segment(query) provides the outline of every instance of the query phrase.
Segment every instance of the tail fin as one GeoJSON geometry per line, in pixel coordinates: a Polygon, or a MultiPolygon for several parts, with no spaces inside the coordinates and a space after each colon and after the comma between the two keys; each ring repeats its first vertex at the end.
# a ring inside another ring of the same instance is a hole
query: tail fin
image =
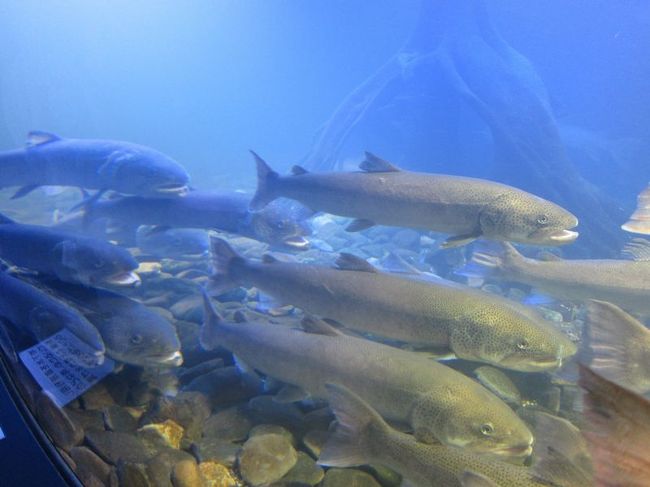
{"type": "Polygon", "coordinates": [[[496,274],[505,267],[514,262],[524,258],[509,242],[478,241],[475,245],[471,260],[463,267],[454,272],[459,276],[484,278],[496,274]]]}
{"type": "Polygon", "coordinates": [[[255,152],[251,151],[256,163],[257,169],[257,190],[249,205],[251,210],[256,211],[260,210],[276,198],[272,188],[273,183],[279,178],[279,174],[271,169],[265,161],[258,155],[255,152]]]}
{"type": "Polygon", "coordinates": [[[328,392],[330,406],[337,418],[337,427],[324,446],[318,460],[319,464],[328,466],[343,467],[367,464],[370,460],[369,453],[370,440],[376,440],[368,438],[368,432],[371,426],[374,431],[384,429],[388,432],[389,427],[374,409],[358,396],[345,387],[333,384],[327,384],[326,388],[328,392]]]}
{"type": "Polygon", "coordinates": [[[594,371],[608,379],[636,392],[644,393],[650,390],[650,331],[641,323],[615,305],[601,301],[590,301],[587,306],[587,320],[584,332],[585,337],[584,341],[586,348],[583,352],[584,359],[594,371]]]}
{"type": "Polygon", "coordinates": [[[218,336],[218,328],[223,323],[223,319],[218,313],[210,299],[206,290],[203,288],[201,289],[203,300],[203,321],[200,332],[199,341],[204,350],[212,350],[218,347],[219,343],[218,336]]]}
{"type": "Polygon", "coordinates": [[[210,237],[210,249],[213,272],[208,285],[209,290],[213,295],[218,295],[238,286],[238,283],[232,278],[231,271],[233,263],[245,261],[226,241],[215,234],[211,232],[210,237]]]}

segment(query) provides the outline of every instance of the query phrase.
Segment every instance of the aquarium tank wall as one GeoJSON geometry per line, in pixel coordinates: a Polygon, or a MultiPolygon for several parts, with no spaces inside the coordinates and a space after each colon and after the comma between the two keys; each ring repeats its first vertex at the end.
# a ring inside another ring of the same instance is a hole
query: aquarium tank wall
{"type": "Polygon", "coordinates": [[[55,1],[25,1],[0,4],[0,351],[0,476],[2,485],[277,487],[535,486],[650,485],[650,330],[650,175],[649,4],[641,1],[379,0],[374,2],[329,0],[55,1]]]}

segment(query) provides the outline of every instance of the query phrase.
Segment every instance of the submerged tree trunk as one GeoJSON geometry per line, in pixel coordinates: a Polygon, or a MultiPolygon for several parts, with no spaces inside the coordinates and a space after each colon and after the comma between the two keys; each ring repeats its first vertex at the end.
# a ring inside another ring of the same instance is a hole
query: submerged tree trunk
{"type": "MultiPolygon", "coordinates": [[[[494,160],[491,174],[494,179],[532,192],[562,205],[579,217],[581,236],[574,247],[584,255],[611,255],[619,250],[623,237],[619,227],[626,217],[617,202],[582,177],[567,156],[548,99],[544,85],[529,61],[505,42],[491,24],[484,2],[468,0],[422,0],[418,24],[402,49],[392,57],[375,73],[346,97],[320,132],[305,162],[309,167],[319,170],[330,170],[336,168],[344,144],[356,127],[377,108],[378,101],[389,97],[397,104],[410,78],[433,72],[446,81],[449,87],[466,102],[487,125],[492,135],[494,150],[494,160]]],[[[440,90],[440,86],[430,85],[431,93],[440,90]]]]}

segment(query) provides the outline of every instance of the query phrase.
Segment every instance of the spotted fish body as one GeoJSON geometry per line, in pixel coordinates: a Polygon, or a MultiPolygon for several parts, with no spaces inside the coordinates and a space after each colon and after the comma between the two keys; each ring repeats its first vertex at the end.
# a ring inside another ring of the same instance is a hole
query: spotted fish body
{"type": "Polygon", "coordinates": [[[521,190],[502,184],[486,180],[437,174],[415,173],[401,170],[371,154],[367,154],[367,159],[361,164],[362,172],[310,173],[301,168],[294,168],[294,175],[283,177],[271,170],[262,159],[255,155],[258,167],[258,190],[251,204],[253,209],[261,209],[269,202],[279,197],[291,198],[299,201],[315,211],[323,211],[356,219],[347,229],[358,230],[377,224],[424,229],[451,234],[446,246],[462,245],[480,236],[496,240],[504,240],[541,245],[561,245],[576,240],[578,233],[568,230],[579,224],[575,216],[553,203],[521,190]]]}
{"type": "Polygon", "coordinates": [[[262,263],[246,260],[238,256],[225,241],[212,236],[212,255],[216,273],[213,277],[213,285],[223,290],[237,285],[254,286],[282,301],[298,306],[310,313],[334,320],[352,329],[411,344],[418,347],[450,350],[459,357],[491,363],[504,367],[525,371],[548,370],[557,368],[563,359],[575,354],[575,347],[566,336],[524,306],[490,294],[451,282],[430,283],[380,272],[361,259],[345,254],[339,261],[343,270],[321,266],[281,262],[268,258],[262,263]]]}

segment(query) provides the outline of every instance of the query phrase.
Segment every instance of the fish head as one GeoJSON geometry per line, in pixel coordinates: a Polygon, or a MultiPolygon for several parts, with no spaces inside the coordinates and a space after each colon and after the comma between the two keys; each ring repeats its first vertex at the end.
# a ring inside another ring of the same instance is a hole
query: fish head
{"type": "Polygon", "coordinates": [[[570,230],[578,225],[578,220],[574,215],[554,203],[524,192],[513,191],[503,194],[483,209],[480,216],[481,234],[488,239],[503,240],[534,245],[556,246],[572,243],[578,236],[578,232],[570,230]]]}
{"type": "Polygon", "coordinates": [[[180,350],[181,346],[174,326],[164,318],[152,312],[139,315],[137,320],[117,315],[110,318],[100,327],[108,355],[119,361],[138,366],[163,367],[171,367],[180,366],[184,360],[180,350]]]}
{"type": "Polygon", "coordinates": [[[566,335],[530,310],[521,311],[512,308],[507,304],[498,302],[483,306],[477,311],[463,316],[462,323],[453,330],[450,339],[451,348],[459,358],[487,363],[503,368],[525,372],[537,372],[558,370],[566,360],[577,352],[577,347],[566,335]]]}
{"type": "Polygon", "coordinates": [[[64,240],[55,246],[55,253],[59,256],[59,267],[57,271],[57,277],[68,282],[79,282],[86,285],[110,284],[121,286],[131,286],[140,284],[140,278],[134,271],[138,266],[137,262],[127,250],[111,243],[92,238],[78,237],[80,238],[64,240]]]}
{"type": "Polygon", "coordinates": [[[139,145],[122,143],[117,149],[108,156],[107,160],[98,171],[99,175],[111,182],[112,187],[124,193],[160,197],[171,197],[184,196],[189,190],[189,175],[181,165],[166,155],[153,149],[139,145]]]}
{"type": "Polygon", "coordinates": [[[530,430],[511,408],[481,385],[458,383],[446,389],[443,397],[424,394],[416,403],[412,413],[411,423],[418,442],[433,443],[439,441],[444,444],[468,449],[476,453],[489,454],[506,458],[524,458],[532,453],[533,436],[530,430]],[[439,408],[442,402],[444,409],[439,408]],[[471,386],[472,390],[466,390],[471,386]]]}
{"type": "Polygon", "coordinates": [[[312,233],[309,225],[306,220],[310,213],[301,206],[297,206],[292,202],[285,200],[276,200],[257,212],[251,213],[251,223],[253,234],[259,239],[276,246],[296,250],[306,250],[311,246],[307,237],[312,233]]]}

